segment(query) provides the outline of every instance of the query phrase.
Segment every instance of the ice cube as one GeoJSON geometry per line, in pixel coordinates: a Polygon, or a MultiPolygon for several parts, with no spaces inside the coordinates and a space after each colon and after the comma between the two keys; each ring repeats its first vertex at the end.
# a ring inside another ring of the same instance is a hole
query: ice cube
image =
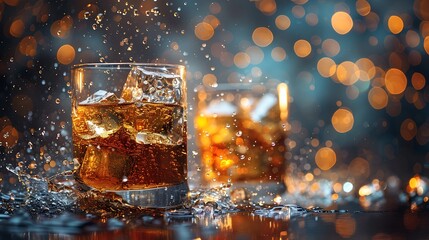
{"type": "Polygon", "coordinates": [[[234,105],[228,102],[222,101],[211,101],[209,105],[203,112],[204,114],[211,115],[231,116],[235,113],[237,112],[237,107],[234,105]]]}
{"type": "Polygon", "coordinates": [[[136,142],[142,144],[159,144],[170,145],[174,145],[177,143],[172,142],[168,137],[162,134],[149,132],[138,132],[136,135],[136,142]]]}
{"type": "Polygon", "coordinates": [[[135,66],[131,70],[128,75],[121,94],[121,98],[127,102],[135,102],[141,100],[143,92],[142,85],[143,73],[140,68],[135,66]]]}
{"type": "Polygon", "coordinates": [[[133,102],[141,100],[150,102],[169,103],[179,102],[181,96],[180,87],[180,76],[176,74],[167,73],[167,69],[161,70],[157,72],[154,71],[150,71],[144,67],[133,67],[128,76],[121,97],[128,102],[133,102]]]}
{"type": "Polygon", "coordinates": [[[104,118],[102,124],[97,124],[89,120],[86,121],[88,128],[94,133],[93,137],[98,137],[106,138],[117,131],[120,127],[119,125],[114,119],[110,118],[106,118],[105,120],[104,118]]]}
{"type": "MultiPolygon", "coordinates": [[[[122,183],[123,176],[128,172],[129,157],[128,156],[108,147],[101,147],[89,146],[86,151],[80,170],[80,175],[87,184],[91,186],[91,181],[98,181],[109,180],[104,183],[108,184],[119,185],[122,183]]],[[[98,187],[97,185],[92,187],[98,187]]]]}
{"type": "Polygon", "coordinates": [[[170,72],[165,68],[155,69],[158,71],[151,70],[151,67],[141,66],[134,66],[131,70],[124,85],[121,97],[123,99],[127,102],[143,101],[157,103],[179,103],[182,96],[182,93],[180,88],[182,80],[179,75],[170,72]]]}
{"type": "Polygon", "coordinates": [[[250,116],[253,121],[257,122],[261,121],[264,117],[266,117],[271,108],[277,103],[277,99],[275,95],[273,94],[267,93],[260,99],[253,110],[251,111],[250,116]]]}
{"type": "Polygon", "coordinates": [[[120,101],[119,100],[114,93],[108,92],[104,90],[99,90],[90,96],[85,100],[80,102],[79,104],[82,105],[89,105],[102,103],[103,104],[113,103],[117,103],[120,101]]]}

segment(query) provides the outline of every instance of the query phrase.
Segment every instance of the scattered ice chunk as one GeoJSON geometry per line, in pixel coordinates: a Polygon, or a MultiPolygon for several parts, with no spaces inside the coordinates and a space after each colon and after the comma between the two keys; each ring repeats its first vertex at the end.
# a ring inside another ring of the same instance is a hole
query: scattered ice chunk
{"type": "Polygon", "coordinates": [[[81,105],[85,105],[100,104],[119,103],[120,101],[116,96],[114,93],[108,92],[104,90],[99,90],[90,96],[85,100],[80,102],[79,104],[81,105]]]}
{"type": "Polygon", "coordinates": [[[205,108],[203,113],[209,115],[215,115],[213,114],[224,116],[232,116],[236,111],[237,113],[237,107],[230,103],[225,101],[212,101],[206,109],[205,108]]]}

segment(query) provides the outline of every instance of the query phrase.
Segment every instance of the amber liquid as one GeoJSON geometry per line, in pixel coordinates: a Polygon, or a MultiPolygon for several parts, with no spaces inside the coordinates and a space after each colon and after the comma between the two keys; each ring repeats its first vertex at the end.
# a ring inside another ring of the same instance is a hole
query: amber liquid
{"type": "Polygon", "coordinates": [[[184,109],[178,105],[172,105],[140,102],[129,104],[101,104],[81,105],[74,108],[72,116],[73,126],[73,134],[74,156],[79,163],[76,173],[77,179],[88,186],[98,189],[109,190],[133,190],[175,185],[186,181],[187,158],[186,145],[186,121],[184,109]]]}
{"type": "Polygon", "coordinates": [[[266,121],[255,123],[245,116],[198,116],[195,123],[198,133],[198,139],[204,171],[204,179],[206,183],[219,182],[225,183],[231,180],[233,183],[244,182],[265,182],[269,181],[282,182],[285,170],[285,153],[286,149],[284,141],[286,136],[285,131],[279,121],[266,121]]]}

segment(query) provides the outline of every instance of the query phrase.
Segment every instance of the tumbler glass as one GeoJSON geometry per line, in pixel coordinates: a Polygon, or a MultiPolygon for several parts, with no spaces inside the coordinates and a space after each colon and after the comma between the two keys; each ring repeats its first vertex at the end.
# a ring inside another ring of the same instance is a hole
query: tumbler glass
{"type": "Polygon", "coordinates": [[[90,189],[113,192],[119,195],[130,204],[148,207],[158,207],[162,208],[180,205],[188,193],[187,176],[187,128],[185,67],[179,65],[142,63],[91,63],[72,66],[72,118],[73,152],[76,164],[75,171],[75,177],[77,181],[90,189]]]}

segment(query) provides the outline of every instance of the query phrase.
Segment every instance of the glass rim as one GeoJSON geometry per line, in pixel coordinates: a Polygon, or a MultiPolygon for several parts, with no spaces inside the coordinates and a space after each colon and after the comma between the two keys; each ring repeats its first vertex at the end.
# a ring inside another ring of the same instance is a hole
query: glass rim
{"type": "Polygon", "coordinates": [[[137,66],[156,67],[177,68],[179,69],[181,68],[185,69],[185,66],[180,64],[160,63],[148,63],[130,62],[126,62],[106,63],[100,63],[92,62],[94,63],[89,62],[91,63],[83,63],[75,64],[71,67],[72,71],[73,69],[86,68],[92,69],[109,68],[115,68],[119,69],[128,67],[130,68],[133,66],[137,66]]]}

